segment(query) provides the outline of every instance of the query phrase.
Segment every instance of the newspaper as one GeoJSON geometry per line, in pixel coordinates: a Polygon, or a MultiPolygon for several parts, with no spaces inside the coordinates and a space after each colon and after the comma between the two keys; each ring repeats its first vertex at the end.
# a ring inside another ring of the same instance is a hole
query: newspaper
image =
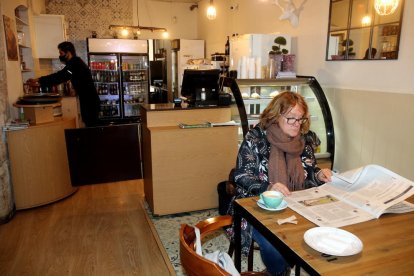
{"type": "Polygon", "coordinates": [[[404,213],[414,211],[414,204],[404,201],[414,194],[414,182],[407,179],[387,169],[377,165],[367,165],[367,166],[339,174],[334,174],[332,178],[332,182],[326,183],[318,187],[294,192],[289,196],[285,198],[289,207],[306,218],[319,226],[341,227],[366,221],[380,217],[384,213],[404,213]]]}
{"type": "Polygon", "coordinates": [[[221,126],[236,126],[241,124],[239,123],[238,123],[233,120],[225,122],[209,122],[209,123],[212,127],[221,126]]]}

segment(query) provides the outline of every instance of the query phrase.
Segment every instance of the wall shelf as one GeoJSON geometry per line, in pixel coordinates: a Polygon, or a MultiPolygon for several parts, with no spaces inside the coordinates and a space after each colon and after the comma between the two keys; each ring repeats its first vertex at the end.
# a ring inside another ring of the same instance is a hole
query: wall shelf
{"type": "Polygon", "coordinates": [[[31,38],[29,21],[28,8],[24,6],[20,5],[15,10],[15,17],[17,30],[21,37],[18,36],[20,40],[18,44],[19,52],[19,58],[21,66],[21,70],[23,83],[29,79],[34,77],[34,71],[28,68],[34,68],[34,64],[32,51],[31,44],[31,38]]]}

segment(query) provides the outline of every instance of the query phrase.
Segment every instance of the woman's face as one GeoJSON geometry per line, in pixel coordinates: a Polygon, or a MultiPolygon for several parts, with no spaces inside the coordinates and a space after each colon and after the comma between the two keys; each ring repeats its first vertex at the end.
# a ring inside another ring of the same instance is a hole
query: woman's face
{"type": "Polygon", "coordinates": [[[283,133],[284,133],[290,137],[295,137],[299,135],[301,130],[301,125],[299,121],[292,119],[299,119],[303,118],[304,114],[304,112],[300,106],[296,105],[286,113],[281,115],[278,120],[279,126],[282,129],[283,133]],[[289,121],[293,121],[293,124],[288,124],[288,118],[290,119],[289,121]]]}

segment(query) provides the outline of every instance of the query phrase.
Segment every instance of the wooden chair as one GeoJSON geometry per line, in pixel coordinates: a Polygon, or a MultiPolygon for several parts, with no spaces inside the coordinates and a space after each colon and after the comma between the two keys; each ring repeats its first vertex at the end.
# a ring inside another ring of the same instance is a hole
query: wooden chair
{"type": "MultiPolygon", "coordinates": [[[[228,205],[231,198],[235,195],[236,189],[236,185],[234,177],[235,169],[237,168],[232,168],[229,174],[227,182],[226,180],[218,184],[217,190],[219,195],[219,212],[221,215],[225,215],[229,206],[228,205]]],[[[253,266],[254,250],[260,250],[259,246],[252,240],[251,246],[249,250],[248,256],[248,260],[247,265],[248,263],[247,271],[253,271],[253,266]]],[[[233,256],[234,250],[234,243],[230,241],[230,245],[227,253],[231,256],[233,256]]]]}
{"type": "MultiPolygon", "coordinates": [[[[206,259],[195,252],[195,245],[196,235],[193,227],[182,223],[180,231],[180,255],[181,263],[189,276],[195,275],[200,276],[208,275],[209,276],[228,276],[229,274],[217,264],[206,259]]],[[[223,216],[214,217],[201,221],[195,226],[200,229],[201,238],[212,232],[220,229],[226,226],[230,226],[232,222],[232,216],[227,215],[223,216]]],[[[266,273],[258,272],[244,272],[240,274],[246,276],[251,275],[266,275],[266,273]]]]}

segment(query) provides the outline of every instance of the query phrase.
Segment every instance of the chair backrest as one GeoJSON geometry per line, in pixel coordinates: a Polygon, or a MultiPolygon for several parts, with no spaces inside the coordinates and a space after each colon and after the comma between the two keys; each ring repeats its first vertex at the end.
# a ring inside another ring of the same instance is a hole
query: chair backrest
{"type": "MultiPolygon", "coordinates": [[[[188,276],[196,275],[197,276],[232,276],[215,263],[210,261],[203,257],[198,255],[195,251],[195,247],[196,235],[193,227],[182,223],[180,231],[180,255],[181,263],[185,270],[188,276]]],[[[233,220],[232,216],[228,215],[220,216],[209,218],[198,223],[195,227],[199,228],[201,239],[210,233],[211,233],[226,226],[230,226],[233,220]]],[[[268,273],[262,272],[245,271],[240,274],[243,276],[266,276],[268,273]]]]}
{"type": "MultiPolygon", "coordinates": [[[[195,252],[195,248],[194,246],[196,238],[194,228],[186,224],[182,224],[180,231],[180,253],[181,263],[189,276],[196,275],[205,276],[203,275],[220,276],[228,276],[231,274],[228,273],[217,264],[206,259],[195,252]]],[[[227,215],[225,216],[213,217],[200,222],[196,225],[200,230],[201,239],[206,235],[223,227],[231,225],[232,221],[232,217],[227,215]]]]}

